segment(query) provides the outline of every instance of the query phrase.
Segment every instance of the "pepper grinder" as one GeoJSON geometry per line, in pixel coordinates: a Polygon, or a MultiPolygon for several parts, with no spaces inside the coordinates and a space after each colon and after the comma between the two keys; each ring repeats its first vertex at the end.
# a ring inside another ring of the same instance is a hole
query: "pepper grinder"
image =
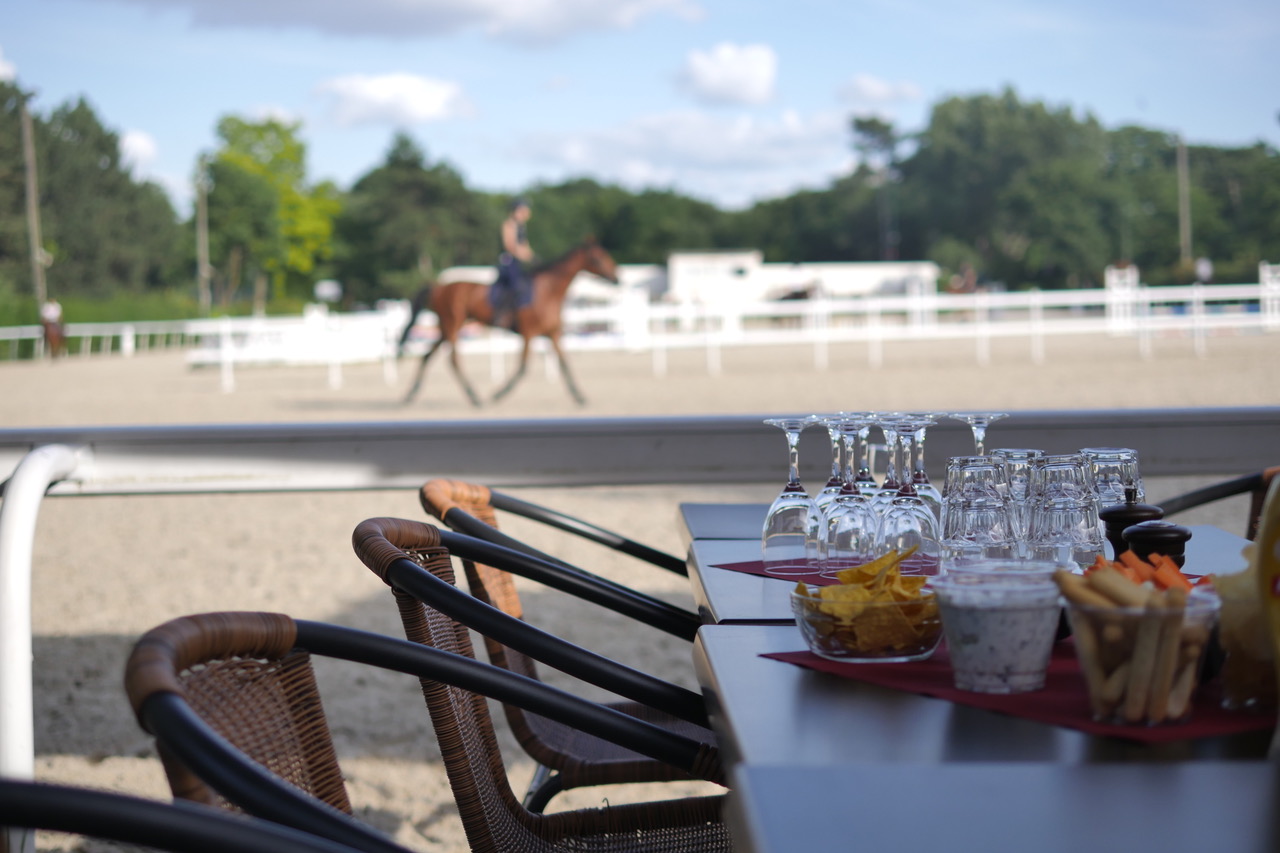
{"type": "Polygon", "coordinates": [[[1143,522],[1162,519],[1164,512],[1161,507],[1137,502],[1137,486],[1131,482],[1125,486],[1125,503],[1111,506],[1102,510],[1099,515],[1105,526],[1105,535],[1112,548],[1113,558],[1118,559],[1121,554],[1130,548],[1122,534],[1127,528],[1143,522]]]}
{"type": "Polygon", "coordinates": [[[1138,557],[1145,559],[1152,553],[1159,553],[1172,559],[1180,569],[1185,562],[1185,544],[1192,537],[1192,532],[1189,528],[1164,520],[1148,520],[1126,528],[1122,534],[1129,549],[1133,550],[1138,557]]]}

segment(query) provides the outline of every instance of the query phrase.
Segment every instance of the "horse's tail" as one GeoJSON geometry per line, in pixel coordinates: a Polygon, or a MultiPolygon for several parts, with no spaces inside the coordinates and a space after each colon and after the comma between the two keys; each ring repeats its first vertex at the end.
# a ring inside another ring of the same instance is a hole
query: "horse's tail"
{"type": "Polygon", "coordinates": [[[434,284],[429,282],[416,294],[411,303],[408,319],[397,343],[397,356],[402,356],[404,347],[416,322],[418,315],[428,304],[434,284]]]}

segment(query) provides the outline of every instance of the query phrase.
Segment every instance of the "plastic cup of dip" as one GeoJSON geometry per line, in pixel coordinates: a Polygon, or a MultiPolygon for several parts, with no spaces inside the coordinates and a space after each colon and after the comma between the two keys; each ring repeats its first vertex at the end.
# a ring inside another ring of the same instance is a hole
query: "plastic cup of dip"
{"type": "Polygon", "coordinates": [[[1058,588],[1052,580],[1029,573],[953,573],[934,580],[931,585],[937,597],[956,688],[975,692],[1003,694],[1033,691],[1042,688],[1060,617],[1061,606],[1058,588]]]}

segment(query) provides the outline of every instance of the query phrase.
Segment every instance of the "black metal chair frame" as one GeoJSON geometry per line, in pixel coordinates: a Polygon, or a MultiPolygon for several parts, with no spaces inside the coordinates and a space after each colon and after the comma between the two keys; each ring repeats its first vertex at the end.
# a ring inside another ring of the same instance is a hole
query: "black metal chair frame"
{"type": "MultiPolygon", "coordinates": [[[[694,772],[702,745],[688,738],[535,681],[470,658],[403,640],[350,628],[306,620],[294,620],[297,632],[295,646],[311,653],[379,667],[445,683],[547,716],[686,771],[694,772]]],[[[177,694],[158,692],[147,698],[138,710],[139,720],[173,755],[229,801],[255,816],[307,831],[361,850],[404,853],[404,849],[367,826],[289,785],[244,755],[221,736],[177,694]]]]}
{"type": "Polygon", "coordinates": [[[688,576],[688,567],[683,559],[635,541],[615,532],[567,514],[490,489],[490,503],[494,508],[540,522],[567,532],[572,533],[609,548],[644,561],[682,576],[688,576]]]}
{"type": "Polygon", "coordinates": [[[1215,483],[1162,501],[1158,504],[1166,517],[1219,500],[1251,492],[1252,499],[1246,526],[1246,538],[1254,539],[1267,487],[1275,477],[1280,468],[1270,468],[1215,483]]]}
{"type": "Polygon", "coordinates": [[[0,826],[57,831],[184,853],[225,853],[230,849],[242,853],[352,853],[353,848],[283,825],[185,801],[164,802],[118,793],[57,784],[0,779],[0,826]]]}
{"type": "Polygon", "coordinates": [[[594,574],[533,548],[457,507],[446,511],[442,520],[455,535],[464,535],[477,544],[456,539],[446,546],[460,557],[491,565],[578,597],[690,642],[694,639],[701,622],[697,614],[594,574]],[[483,543],[499,550],[484,551],[477,543],[483,543]]]}
{"type": "MultiPolygon", "coordinates": [[[[701,726],[709,726],[705,702],[699,694],[590,651],[507,614],[443,580],[406,557],[392,563],[387,575],[387,582],[472,629],[553,668],[624,697],[701,726]]],[[[439,529],[441,543],[453,556],[492,565],[567,591],[582,590],[583,598],[594,597],[599,587],[575,570],[534,558],[525,553],[461,533],[439,529]]]]}

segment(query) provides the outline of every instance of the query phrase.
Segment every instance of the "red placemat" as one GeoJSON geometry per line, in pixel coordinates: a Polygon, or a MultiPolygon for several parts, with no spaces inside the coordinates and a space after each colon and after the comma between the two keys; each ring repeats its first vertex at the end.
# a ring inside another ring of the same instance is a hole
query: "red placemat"
{"type": "MultiPolygon", "coordinates": [[[[782,575],[770,574],[765,571],[763,562],[759,560],[719,564],[712,564],[712,568],[722,569],[760,576],[771,579],[785,581],[792,584],[802,581],[810,585],[819,586],[834,585],[840,583],[836,578],[822,576],[819,572],[791,575],[782,575]]],[[[937,561],[924,558],[917,561],[911,561],[903,574],[937,574],[938,566],[937,561]]]]}
{"type": "Polygon", "coordinates": [[[825,577],[816,572],[804,574],[781,576],[765,572],[763,562],[759,560],[721,564],[715,564],[711,567],[760,576],[771,579],[784,581],[794,584],[801,581],[810,585],[821,586],[838,584],[839,580],[833,577],[825,577]]]}
{"type": "Polygon", "coordinates": [[[1275,728],[1276,716],[1234,712],[1223,709],[1215,698],[1202,689],[1194,700],[1190,718],[1184,723],[1153,726],[1128,726],[1094,722],[1072,643],[1065,641],[1054,646],[1043,690],[1009,695],[976,693],[955,689],[945,642],[928,660],[901,664],[860,664],[831,661],[807,651],[765,654],[761,656],[865,682],[1090,733],[1153,743],[1235,734],[1275,728]]]}

